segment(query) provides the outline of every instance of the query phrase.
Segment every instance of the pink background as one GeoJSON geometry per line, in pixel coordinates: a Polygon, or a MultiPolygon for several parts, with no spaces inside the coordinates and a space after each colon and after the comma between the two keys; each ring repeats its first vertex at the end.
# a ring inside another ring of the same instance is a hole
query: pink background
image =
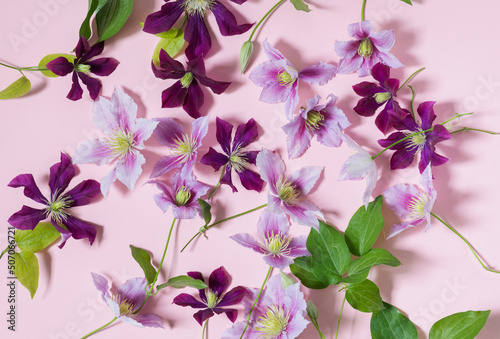
{"type": "MultiPolygon", "coordinates": [[[[7,330],[7,261],[2,259],[0,268],[0,337],[5,338],[78,338],[113,319],[111,311],[103,305],[91,279],[90,272],[103,274],[118,284],[143,272],[130,256],[129,244],[148,249],[158,265],[172,218],[170,211],[164,215],[152,200],[157,188],[145,184],[154,164],[167,150],[151,139],[146,144],[144,171],[132,193],[119,182],[112,185],[107,198],[75,210],[76,215],[98,225],[98,238],[91,248],[86,241],[70,240],[62,251],[54,246],[38,254],[40,269],[39,288],[33,301],[19,283],[17,291],[17,325],[15,333],[7,330]]],[[[500,131],[500,80],[497,1],[414,0],[413,8],[398,0],[368,1],[367,16],[376,30],[393,29],[396,35],[396,43],[392,51],[407,67],[391,71],[393,77],[404,79],[420,67],[427,67],[412,84],[417,92],[416,103],[434,99],[438,123],[455,114],[475,111],[474,115],[463,119],[461,125],[500,131]]],[[[493,310],[479,338],[496,338],[500,330],[500,276],[483,270],[462,241],[436,220],[427,232],[420,226],[387,241],[381,236],[376,245],[390,250],[404,264],[396,268],[382,266],[374,269],[369,276],[380,288],[383,299],[403,311],[418,325],[420,338],[425,338],[434,321],[453,313],[468,310],[493,310]]],[[[2,249],[6,245],[8,218],[24,204],[32,204],[19,190],[6,187],[11,179],[20,173],[33,173],[44,194],[48,193],[48,168],[59,160],[60,150],[72,155],[80,141],[100,136],[91,119],[92,102],[85,92],[82,100],[73,102],[65,98],[70,86],[70,77],[51,79],[33,73],[28,75],[35,89],[24,98],[0,102],[1,149],[0,198],[2,202],[0,242],[2,249]]],[[[213,49],[206,60],[207,74],[215,79],[234,82],[227,92],[219,96],[207,92],[202,114],[210,114],[210,129],[200,153],[204,154],[210,146],[219,147],[215,139],[215,116],[220,117],[236,125],[255,117],[260,126],[261,136],[252,149],[264,147],[278,151],[285,161],[288,174],[306,165],[326,166],[320,182],[309,198],[324,211],[328,222],[343,231],[354,211],[360,206],[365,182],[336,182],[340,167],[350,153],[345,145],[338,149],[327,148],[313,140],[312,147],[299,159],[288,161],[285,144],[283,104],[269,105],[258,101],[260,89],[239,72],[239,47],[249,36],[221,37],[211,14],[208,20],[215,33],[213,49]]],[[[488,264],[500,270],[498,242],[500,237],[499,220],[500,184],[498,177],[500,137],[472,132],[455,134],[453,139],[438,145],[438,152],[452,159],[448,164],[433,170],[438,199],[433,211],[447,221],[468,238],[488,264]]],[[[288,1],[276,11],[255,37],[257,42],[250,70],[265,59],[261,43],[267,37],[299,70],[320,60],[338,64],[333,42],[348,40],[347,25],[359,21],[361,1],[329,1],[309,0],[311,13],[297,12],[288,1]]],[[[51,0],[4,1],[0,17],[0,61],[21,66],[35,66],[45,54],[71,51],[76,45],[78,28],[86,13],[87,1],[51,0]]],[[[260,287],[268,268],[259,255],[235,243],[228,236],[241,232],[255,233],[259,212],[221,224],[208,232],[209,240],[201,238],[180,255],[180,249],[202,224],[201,219],[181,221],[175,231],[159,281],[194,270],[206,274],[223,265],[233,277],[232,286],[260,287]]],[[[139,105],[139,117],[151,118],[167,116],[175,117],[187,127],[191,120],[181,109],[161,109],[161,91],[174,83],[154,78],[150,69],[150,57],[158,39],[141,31],[137,23],[161,7],[162,1],[136,0],[132,15],[120,33],[108,41],[103,55],[117,58],[121,64],[111,76],[103,79],[102,95],[110,98],[114,86],[121,86],[139,105]]],[[[119,323],[98,334],[94,338],[200,338],[201,328],[192,317],[193,309],[170,305],[178,290],[165,290],[146,307],[165,318],[166,329],[142,329],[119,323]]],[[[373,118],[361,119],[351,110],[359,99],[350,87],[360,81],[356,75],[339,75],[323,87],[300,84],[301,105],[316,93],[325,98],[330,92],[340,97],[338,104],[353,124],[346,132],[374,154],[380,149],[375,141],[383,136],[373,125],[373,118]]],[[[215,219],[220,219],[265,203],[267,195],[243,190],[234,196],[225,185],[213,199],[215,219]]],[[[319,307],[321,328],[327,338],[333,338],[343,296],[335,286],[324,290],[302,290],[319,307]]],[[[369,322],[371,315],[358,312],[346,304],[338,338],[370,339],[369,322]]],[[[378,159],[379,179],[373,197],[391,185],[402,182],[419,183],[416,166],[393,172],[388,169],[389,151],[378,159]]],[[[257,21],[276,1],[250,0],[243,5],[228,4],[237,14],[240,23],[257,21]]],[[[87,178],[99,180],[109,171],[110,166],[81,165],[72,186],[87,178]]],[[[218,338],[231,323],[223,316],[211,318],[209,328],[210,338],[218,338]]],[[[214,185],[219,175],[206,166],[196,165],[195,171],[200,181],[214,185]]],[[[2,68],[0,81],[2,89],[18,77],[17,71],[2,68]]],[[[387,232],[391,224],[399,220],[384,206],[387,232]]],[[[317,338],[314,327],[310,324],[300,338],[317,338]]],[[[293,234],[308,234],[308,227],[292,225],[293,234]]],[[[408,104],[408,90],[399,95],[404,104],[408,104]]],[[[183,292],[195,294],[196,290],[187,288],[183,292]]]]}

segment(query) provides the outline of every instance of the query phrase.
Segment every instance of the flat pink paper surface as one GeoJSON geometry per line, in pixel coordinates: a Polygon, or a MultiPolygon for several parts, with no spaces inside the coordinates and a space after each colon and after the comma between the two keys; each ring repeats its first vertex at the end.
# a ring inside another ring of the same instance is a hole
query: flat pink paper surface
{"type": "MultiPolygon", "coordinates": [[[[156,161],[167,151],[151,138],[146,144],[144,171],[132,193],[118,181],[112,185],[107,198],[74,210],[78,216],[99,226],[96,244],[70,239],[61,251],[56,245],[38,254],[40,277],[37,294],[32,301],[27,290],[17,282],[16,299],[16,332],[8,331],[8,274],[6,257],[0,261],[0,332],[1,338],[34,338],[55,339],[78,338],[113,319],[112,313],[102,302],[89,273],[105,274],[116,285],[143,273],[130,254],[129,244],[149,250],[158,266],[173,216],[170,211],[163,214],[152,200],[158,189],[145,183],[156,161]]],[[[390,75],[403,80],[422,66],[427,68],[411,83],[416,92],[416,103],[434,100],[438,123],[458,113],[475,112],[461,120],[459,125],[500,131],[500,53],[498,15],[500,8],[497,1],[441,1],[415,0],[411,7],[398,0],[367,1],[366,17],[377,31],[393,28],[397,40],[391,52],[407,67],[392,70],[390,75]]],[[[422,225],[385,241],[382,234],[375,246],[388,249],[403,263],[397,268],[382,266],[374,268],[368,277],[378,285],[383,299],[399,308],[418,326],[420,338],[426,338],[432,323],[452,313],[470,310],[493,310],[479,338],[497,338],[500,331],[500,275],[484,271],[463,242],[435,219],[427,233],[422,225]]],[[[71,86],[71,77],[49,79],[35,73],[26,73],[34,87],[27,97],[0,102],[1,148],[0,186],[1,216],[0,247],[6,247],[9,216],[24,204],[35,206],[20,190],[6,187],[10,180],[20,173],[32,173],[44,194],[48,193],[48,170],[64,152],[72,155],[81,141],[101,135],[91,120],[92,103],[86,91],[81,101],[73,102],[65,98],[71,86]]],[[[221,96],[206,91],[202,115],[210,114],[209,134],[204,138],[200,156],[211,146],[220,149],[215,138],[215,116],[237,125],[252,117],[260,124],[260,139],[250,147],[277,150],[286,163],[288,174],[304,166],[325,166],[324,173],[309,199],[322,209],[328,222],[343,231],[359,206],[366,182],[336,182],[340,167],[350,153],[346,145],[330,149],[315,141],[302,157],[288,161],[285,135],[280,126],[286,123],[282,104],[268,104],[258,101],[261,89],[239,72],[239,48],[249,35],[221,37],[212,14],[208,19],[213,32],[213,47],[206,60],[207,74],[214,79],[234,82],[221,96]]],[[[438,145],[438,152],[451,159],[448,164],[433,169],[438,199],[433,211],[462,233],[490,266],[500,270],[499,229],[500,183],[500,136],[465,131],[438,145]]],[[[361,1],[309,1],[311,13],[299,12],[287,1],[259,29],[249,71],[266,59],[262,46],[264,38],[280,50],[299,70],[320,60],[338,65],[333,43],[348,40],[347,25],[360,20],[361,1]]],[[[87,1],[51,0],[4,1],[0,13],[0,62],[31,67],[49,53],[70,53],[76,45],[79,26],[87,11],[87,1]]],[[[209,239],[201,237],[180,255],[180,249],[202,224],[201,219],[181,221],[176,229],[158,282],[194,270],[207,275],[222,264],[233,277],[232,286],[260,287],[268,269],[261,257],[228,238],[239,232],[255,233],[258,211],[221,224],[207,232],[209,239]]],[[[121,61],[115,73],[102,79],[102,95],[109,98],[117,85],[137,102],[140,118],[174,117],[188,129],[191,119],[181,108],[161,109],[161,92],[174,82],[154,78],[149,62],[158,37],[142,32],[138,23],[160,8],[164,1],[137,0],[132,15],[121,31],[107,42],[103,55],[121,61]]],[[[143,329],[118,322],[93,338],[200,338],[201,328],[192,317],[195,310],[172,305],[172,300],[179,292],[198,294],[188,287],[182,291],[165,289],[145,307],[165,318],[165,329],[143,329]]],[[[353,124],[345,132],[373,154],[381,150],[376,141],[384,136],[373,126],[374,118],[360,118],[352,109],[359,99],[350,86],[373,78],[360,79],[355,75],[339,75],[323,87],[300,83],[300,106],[316,93],[325,99],[330,92],[339,97],[338,105],[353,124]]],[[[268,194],[244,191],[236,177],[237,195],[224,185],[213,199],[215,221],[266,203],[268,194]]],[[[319,307],[319,324],[326,338],[334,338],[343,295],[336,286],[323,290],[302,290],[319,307]]],[[[378,158],[379,178],[372,199],[388,187],[400,182],[418,183],[419,175],[415,163],[407,170],[389,171],[390,151],[378,158]]],[[[346,303],[338,336],[342,339],[370,339],[370,315],[355,311],[346,303]]],[[[250,0],[242,5],[221,1],[235,12],[239,23],[258,21],[276,1],[250,0]]],[[[89,178],[99,180],[107,174],[111,166],[81,165],[72,185],[89,178]]],[[[210,319],[209,338],[218,338],[232,323],[223,315],[210,319]]],[[[194,167],[198,180],[214,186],[220,174],[199,163],[194,167]]],[[[1,68],[0,82],[2,89],[19,77],[18,71],[1,68]]],[[[385,205],[386,233],[397,218],[385,205]]],[[[310,323],[299,339],[319,337],[310,323]]],[[[293,224],[293,234],[307,234],[310,228],[293,224]]],[[[408,106],[409,89],[399,95],[408,106]]]]}

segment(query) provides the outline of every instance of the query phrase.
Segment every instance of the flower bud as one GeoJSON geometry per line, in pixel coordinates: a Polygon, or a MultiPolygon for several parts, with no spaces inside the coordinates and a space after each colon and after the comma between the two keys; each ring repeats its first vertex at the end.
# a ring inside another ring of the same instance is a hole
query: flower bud
{"type": "Polygon", "coordinates": [[[245,71],[252,55],[253,49],[253,45],[251,41],[246,41],[242,46],[241,50],[240,51],[240,63],[241,73],[243,74],[245,71]]]}
{"type": "Polygon", "coordinates": [[[307,313],[311,320],[316,320],[318,317],[318,311],[316,307],[312,301],[310,300],[308,300],[307,305],[307,313]]]}

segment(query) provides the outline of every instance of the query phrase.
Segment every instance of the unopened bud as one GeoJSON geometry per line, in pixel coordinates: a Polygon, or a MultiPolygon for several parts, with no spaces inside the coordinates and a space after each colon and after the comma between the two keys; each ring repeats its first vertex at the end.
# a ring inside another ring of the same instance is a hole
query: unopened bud
{"type": "Polygon", "coordinates": [[[240,51],[240,63],[241,73],[243,74],[245,71],[249,63],[253,50],[253,45],[251,41],[246,41],[242,46],[241,50],[240,51]]]}

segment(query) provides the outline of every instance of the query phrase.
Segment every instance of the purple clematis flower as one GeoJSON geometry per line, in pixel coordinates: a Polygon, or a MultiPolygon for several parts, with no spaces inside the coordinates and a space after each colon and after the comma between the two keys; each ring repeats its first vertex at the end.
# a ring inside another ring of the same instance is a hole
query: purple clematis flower
{"type": "MultiPolygon", "coordinates": [[[[184,12],[187,18],[184,38],[189,44],[185,51],[186,56],[191,60],[208,53],[211,48],[211,38],[205,22],[205,17],[210,10],[214,15],[220,31],[223,36],[229,36],[238,35],[244,33],[251,28],[253,24],[246,24],[238,25],[235,17],[219,0],[179,0],[175,1],[165,0],[166,4],[161,7],[161,10],[148,15],[145,21],[143,30],[148,33],[156,34],[170,30],[184,12]]],[[[230,0],[233,2],[239,4],[246,2],[246,0],[230,0]]]]}
{"type": "Polygon", "coordinates": [[[282,270],[293,263],[293,257],[306,256],[311,255],[306,248],[306,236],[293,237],[289,234],[290,222],[284,213],[279,214],[264,210],[261,215],[257,224],[258,230],[258,239],[247,233],[240,233],[229,237],[245,247],[250,248],[259,253],[264,254],[264,261],[271,266],[282,270]]]}
{"type": "Polygon", "coordinates": [[[347,135],[343,135],[344,142],[352,149],[355,151],[355,154],[351,155],[342,166],[339,174],[338,181],[367,179],[367,186],[363,194],[362,199],[366,209],[368,206],[370,197],[376,185],[378,173],[378,170],[375,162],[372,156],[347,135]]]}
{"type": "Polygon", "coordinates": [[[377,140],[382,147],[391,149],[396,151],[391,158],[391,170],[406,168],[412,163],[416,154],[420,152],[419,170],[421,174],[430,162],[432,166],[437,166],[445,163],[450,159],[435,153],[435,144],[451,138],[449,131],[442,124],[431,125],[436,117],[433,108],[434,102],[428,101],[420,104],[416,111],[421,119],[421,126],[418,125],[409,113],[401,122],[401,126],[394,126],[400,131],[392,133],[387,139],[377,140]]]}
{"type": "MultiPolygon", "coordinates": [[[[183,307],[188,306],[197,309],[202,309],[193,315],[198,324],[202,325],[204,321],[216,314],[225,313],[229,320],[234,323],[236,321],[238,313],[237,309],[224,307],[236,305],[241,302],[244,297],[248,293],[247,289],[241,286],[237,286],[226,293],[231,281],[231,277],[222,265],[210,274],[207,289],[200,289],[199,292],[200,301],[188,294],[184,293],[180,294],[174,298],[173,303],[183,307]]],[[[188,276],[198,280],[205,281],[201,272],[187,272],[188,276]]]]}
{"type": "Polygon", "coordinates": [[[11,225],[20,230],[32,230],[37,226],[39,222],[49,217],[55,228],[61,233],[62,241],[59,247],[62,248],[65,244],[68,238],[72,237],[76,239],[88,238],[91,245],[94,241],[96,236],[96,229],[94,225],[74,217],[69,213],[68,209],[72,207],[87,205],[100,193],[100,186],[98,182],[94,180],[85,180],[67,192],[64,193],[75,174],[75,169],[68,155],[61,153],[61,161],[53,165],[50,169],[49,185],[50,189],[50,197],[47,199],[40,191],[36,183],[32,174],[22,174],[15,177],[7,186],[16,188],[24,186],[24,195],[29,198],[46,206],[42,209],[35,209],[27,206],[23,206],[20,211],[13,214],[8,220],[11,225]]]}
{"type": "Polygon", "coordinates": [[[99,94],[102,85],[100,81],[89,76],[88,74],[92,73],[99,76],[108,76],[115,70],[119,62],[113,58],[98,58],[90,61],[90,59],[102,53],[104,46],[104,41],[97,43],[91,47],[85,38],[81,36],[75,49],[76,57],[73,64],[64,57],[59,57],[47,63],[46,68],[59,76],[65,76],[73,72],[72,79],[73,83],[72,87],[66,98],[74,101],[82,98],[83,90],[79,82],[79,78],[86,86],[92,100],[96,100],[99,94]]]}
{"type": "Polygon", "coordinates": [[[152,171],[151,178],[155,178],[164,174],[173,169],[179,169],[183,177],[188,177],[191,175],[199,147],[202,145],[202,139],[207,135],[209,116],[201,117],[192,121],[192,130],[191,135],[187,134],[183,126],[170,118],[164,118],[158,119],[159,123],[157,127],[154,131],[154,137],[161,145],[169,147],[171,154],[162,157],[155,165],[152,171]]]}
{"type": "Polygon", "coordinates": [[[179,62],[170,57],[166,51],[160,50],[160,65],[158,68],[152,61],[152,67],[154,75],[158,78],[165,79],[180,79],[172,85],[162,92],[162,108],[168,108],[177,107],[182,105],[184,110],[193,118],[197,118],[201,116],[199,110],[204,102],[204,95],[201,89],[200,84],[209,88],[216,94],[222,94],[232,82],[218,82],[207,77],[203,60],[201,56],[187,62],[187,67],[185,70],[183,65],[179,62]]]}
{"type": "Polygon", "coordinates": [[[256,140],[258,135],[257,124],[253,118],[246,123],[238,126],[233,141],[231,135],[233,127],[231,124],[217,117],[216,122],[217,131],[216,134],[217,140],[221,146],[225,154],[221,154],[210,147],[208,152],[201,158],[200,163],[214,167],[215,172],[219,170],[221,166],[224,166],[224,175],[220,178],[220,183],[229,185],[232,188],[233,192],[237,192],[237,188],[233,185],[231,177],[231,170],[234,169],[240,178],[242,185],[248,190],[261,191],[264,183],[258,174],[248,169],[250,164],[255,165],[258,151],[246,151],[244,148],[256,140]]]}
{"type": "Polygon", "coordinates": [[[91,273],[95,287],[102,293],[102,298],[110,308],[116,317],[123,322],[140,327],[156,327],[163,328],[163,321],[161,317],[153,313],[139,314],[136,313],[140,308],[146,298],[146,294],[145,289],[147,285],[146,279],[137,277],[129,279],[123,284],[118,287],[115,292],[110,292],[107,279],[100,275],[95,273],[91,273]]]}
{"type": "Polygon", "coordinates": [[[209,186],[197,181],[192,173],[189,176],[183,177],[180,172],[176,172],[171,179],[171,187],[160,181],[151,181],[148,183],[154,183],[162,192],[154,196],[154,199],[156,203],[164,213],[171,207],[173,214],[176,219],[192,219],[201,214],[201,208],[197,199],[206,194],[210,187],[209,186]]]}
{"type": "Polygon", "coordinates": [[[304,200],[304,196],[308,194],[318,180],[323,168],[310,166],[301,169],[295,172],[288,178],[284,177],[285,166],[281,158],[276,154],[266,149],[262,149],[257,156],[256,163],[260,170],[261,178],[269,184],[268,205],[268,209],[275,213],[280,213],[284,212],[290,216],[294,221],[300,224],[310,226],[318,230],[319,226],[318,218],[324,219],[324,216],[317,206],[308,201],[304,200]]]}
{"type": "Polygon", "coordinates": [[[299,72],[293,66],[283,55],[280,51],[276,49],[265,40],[263,44],[265,52],[269,60],[259,65],[250,73],[249,78],[258,86],[263,88],[259,100],[268,103],[285,103],[285,114],[289,121],[291,120],[295,109],[299,101],[298,92],[299,79],[313,85],[324,85],[336,75],[337,69],[334,65],[322,62],[316,64],[305,68],[299,72]]]}
{"type": "Polygon", "coordinates": [[[386,133],[397,123],[406,116],[405,111],[401,109],[398,103],[395,99],[399,86],[399,79],[389,78],[390,74],[390,68],[382,63],[378,63],[372,68],[371,73],[374,79],[378,81],[380,85],[370,82],[363,82],[353,86],[354,91],[363,98],[359,100],[354,109],[359,115],[367,117],[375,114],[375,112],[380,106],[385,105],[376,118],[375,123],[381,132],[386,133]]]}
{"type": "Polygon", "coordinates": [[[361,77],[369,75],[371,70],[374,65],[380,62],[392,68],[397,68],[403,66],[399,60],[392,55],[389,51],[393,46],[395,41],[395,37],[392,30],[387,30],[379,32],[374,32],[370,22],[368,20],[348,25],[348,34],[356,40],[343,42],[339,41],[335,42],[335,49],[337,53],[341,58],[339,62],[338,69],[339,74],[349,74],[355,72],[361,77]]]}
{"type": "Polygon", "coordinates": [[[132,191],[142,171],[141,167],[145,162],[145,158],[139,151],[145,148],[143,143],[151,136],[158,122],[135,117],[137,113],[137,106],[131,97],[126,94],[119,88],[115,88],[110,101],[101,96],[93,105],[93,118],[95,126],[107,136],[101,139],[87,140],[78,147],[73,158],[74,164],[92,163],[100,166],[108,163],[115,162],[111,172],[101,180],[101,193],[106,196],[111,184],[117,179],[123,183],[132,191]]]}
{"type": "Polygon", "coordinates": [[[387,188],[383,193],[384,200],[391,209],[403,220],[403,224],[397,224],[393,225],[387,237],[390,238],[409,228],[420,224],[426,221],[426,230],[431,226],[431,211],[438,195],[433,187],[431,167],[429,164],[421,175],[420,182],[423,189],[415,185],[405,184],[400,184],[387,188]]]}
{"type": "Polygon", "coordinates": [[[303,154],[310,146],[312,137],[316,135],[320,143],[326,146],[333,147],[339,147],[342,141],[340,134],[342,130],[350,126],[350,123],[345,115],[335,104],[338,98],[331,93],[327,99],[327,103],[323,105],[318,105],[320,98],[318,95],[306,101],[307,107],[300,110],[299,114],[290,122],[282,127],[287,135],[287,145],[288,155],[290,159],[296,158],[303,154]]]}
{"type": "MultiPolygon", "coordinates": [[[[245,332],[243,339],[265,338],[280,339],[288,339],[297,338],[307,326],[308,322],[305,318],[306,313],[306,304],[303,293],[300,290],[300,283],[296,283],[284,288],[281,279],[280,275],[275,275],[268,280],[266,287],[250,316],[249,326],[245,332]]],[[[239,339],[245,327],[245,321],[234,324],[231,328],[224,330],[221,339],[239,339]]],[[[243,304],[245,308],[245,313],[248,314],[258,293],[258,290],[253,290],[250,300],[244,299],[243,304]]]]}

